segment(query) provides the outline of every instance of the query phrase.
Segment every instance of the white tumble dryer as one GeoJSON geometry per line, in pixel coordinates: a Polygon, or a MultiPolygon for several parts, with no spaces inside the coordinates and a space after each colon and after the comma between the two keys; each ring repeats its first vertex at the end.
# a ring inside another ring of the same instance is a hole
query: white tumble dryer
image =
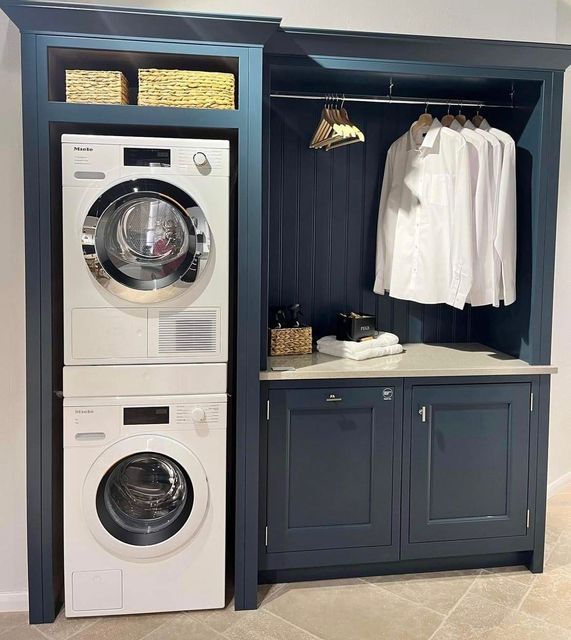
{"type": "Polygon", "coordinates": [[[165,396],[70,398],[64,400],[64,521],[65,613],[69,617],[128,614],[224,607],[225,599],[226,435],[226,395],[165,396]]]}
{"type": "Polygon", "coordinates": [[[229,142],[225,140],[62,135],[63,196],[64,338],[64,361],[66,365],[226,362],[228,357],[229,217],[229,142]]]}

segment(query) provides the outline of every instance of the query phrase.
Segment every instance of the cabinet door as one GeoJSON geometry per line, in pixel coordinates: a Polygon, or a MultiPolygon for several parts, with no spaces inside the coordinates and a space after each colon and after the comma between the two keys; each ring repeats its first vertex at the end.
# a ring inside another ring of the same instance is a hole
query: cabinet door
{"type": "Polygon", "coordinates": [[[530,385],[526,383],[418,386],[413,388],[410,445],[409,543],[468,540],[527,535],[527,525],[530,423],[530,385]]]}
{"type": "MultiPolygon", "coordinates": [[[[398,491],[399,464],[395,474],[395,416],[396,396],[394,387],[344,388],[279,390],[269,392],[271,412],[268,433],[267,499],[267,554],[289,552],[341,549],[398,545],[393,539],[393,517],[394,491],[398,491]]],[[[346,563],[356,558],[344,551],[336,563],[346,563]]]]}

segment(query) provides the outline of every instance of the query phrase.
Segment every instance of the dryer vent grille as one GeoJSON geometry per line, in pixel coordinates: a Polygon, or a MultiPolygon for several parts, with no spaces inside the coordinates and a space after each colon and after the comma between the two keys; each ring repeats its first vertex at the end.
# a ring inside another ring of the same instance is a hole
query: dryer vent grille
{"type": "Polygon", "coordinates": [[[214,354],[219,350],[218,343],[219,309],[197,309],[193,310],[159,311],[159,354],[179,353],[198,354],[214,354]]]}

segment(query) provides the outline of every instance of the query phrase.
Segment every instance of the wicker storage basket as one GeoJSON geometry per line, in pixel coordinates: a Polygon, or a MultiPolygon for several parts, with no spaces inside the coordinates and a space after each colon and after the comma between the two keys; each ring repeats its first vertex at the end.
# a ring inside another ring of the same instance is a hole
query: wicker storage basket
{"type": "Polygon", "coordinates": [[[285,355],[299,355],[312,353],[312,327],[301,327],[299,328],[292,328],[270,329],[270,355],[274,356],[285,355]]]}
{"type": "Polygon", "coordinates": [[[66,70],[66,101],[75,103],[108,104],[129,104],[127,78],[119,71],[66,70]]]}
{"type": "Polygon", "coordinates": [[[166,106],[192,108],[217,109],[235,109],[234,97],[235,93],[235,79],[232,73],[209,72],[181,70],[139,69],[139,81],[138,104],[148,106],[166,106]]]}

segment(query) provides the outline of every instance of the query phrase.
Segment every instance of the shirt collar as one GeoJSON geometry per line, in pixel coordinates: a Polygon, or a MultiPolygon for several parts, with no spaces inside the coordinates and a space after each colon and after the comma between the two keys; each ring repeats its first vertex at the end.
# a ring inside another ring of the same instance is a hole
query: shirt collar
{"type": "Polygon", "coordinates": [[[408,137],[409,139],[409,150],[417,150],[427,152],[434,147],[440,133],[442,126],[438,118],[434,118],[420,146],[417,145],[413,136],[412,128],[414,124],[410,128],[408,137]]]}
{"type": "Polygon", "coordinates": [[[475,130],[476,128],[473,123],[469,120],[467,120],[465,126],[464,124],[465,128],[466,128],[470,130],[475,130]]]}
{"type": "Polygon", "coordinates": [[[461,124],[455,119],[454,119],[450,126],[450,129],[454,130],[452,131],[460,132],[462,129],[463,128],[461,124]]]}

